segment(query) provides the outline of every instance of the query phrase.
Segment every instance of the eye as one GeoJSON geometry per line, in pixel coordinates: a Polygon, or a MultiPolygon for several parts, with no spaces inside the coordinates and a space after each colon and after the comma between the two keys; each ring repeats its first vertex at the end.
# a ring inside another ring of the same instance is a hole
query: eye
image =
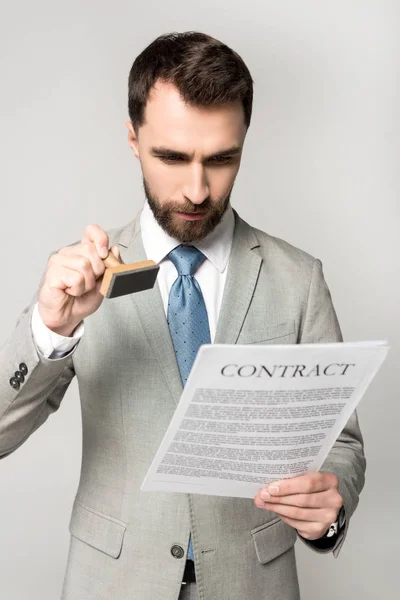
{"type": "Polygon", "coordinates": [[[232,161],[232,157],[230,156],[217,156],[210,159],[210,163],[213,164],[224,164],[228,163],[232,161]]]}
{"type": "Polygon", "coordinates": [[[166,155],[164,156],[160,156],[159,158],[163,161],[167,163],[176,162],[182,162],[183,158],[175,155],[166,155]]]}

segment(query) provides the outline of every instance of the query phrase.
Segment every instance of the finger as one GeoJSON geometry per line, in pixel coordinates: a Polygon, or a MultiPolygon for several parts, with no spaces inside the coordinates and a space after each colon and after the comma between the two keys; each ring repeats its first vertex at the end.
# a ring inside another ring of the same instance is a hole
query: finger
{"type": "Polygon", "coordinates": [[[337,511],[334,509],[319,508],[321,509],[305,508],[300,508],[295,506],[291,506],[269,503],[265,503],[265,509],[275,513],[279,516],[301,521],[325,523],[331,524],[337,519],[337,511]]]}
{"type": "Polygon", "coordinates": [[[331,508],[340,509],[343,503],[343,499],[337,491],[332,489],[333,490],[327,490],[323,492],[319,492],[308,494],[295,494],[284,496],[270,496],[272,495],[259,492],[261,499],[267,502],[274,502],[272,503],[308,508],[331,508]]]}
{"type": "MultiPolygon", "coordinates": [[[[282,515],[278,515],[282,521],[286,523],[298,531],[300,535],[307,539],[317,539],[321,537],[327,530],[331,522],[322,523],[299,520],[288,517],[282,515]]],[[[267,504],[262,501],[259,497],[256,497],[254,501],[257,506],[262,509],[266,510],[270,510],[267,504]]]]}
{"type": "Polygon", "coordinates": [[[82,293],[92,290],[96,284],[96,280],[90,260],[88,258],[81,255],[70,255],[66,256],[62,255],[54,255],[51,258],[51,265],[46,276],[47,282],[51,287],[58,287],[58,285],[53,285],[54,280],[58,280],[60,277],[64,269],[71,270],[79,274],[83,278],[84,290],[82,293]]]}
{"type": "Polygon", "coordinates": [[[101,259],[93,242],[83,241],[79,245],[69,246],[62,248],[58,251],[58,254],[64,256],[76,255],[80,255],[85,257],[89,259],[95,278],[97,278],[103,274],[105,270],[105,266],[102,259],[101,259]]]}
{"type": "Polygon", "coordinates": [[[259,495],[258,495],[254,498],[254,502],[257,507],[264,510],[268,510],[266,507],[266,503],[261,499],[259,495]]]}
{"type": "Polygon", "coordinates": [[[265,488],[264,491],[272,496],[284,496],[298,494],[309,494],[317,492],[321,492],[337,486],[337,477],[331,473],[319,472],[314,473],[309,473],[288,479],[284,479],[270,484],[265,488]]]}
{"type": "Polygon", "coordinates": [[[50,288],[62,290],[69,295],[77,297],[82,296],[85,292],[85,281],[84,276],[80,272],[66,268],[63,268],[53,274],[47,283],[50,288]]]}
{"type": "Polygon", "coordinates": [[[320,538],[324,535],[328,528],[325,524],[317,523],[307,523],[284,517],[281,517],[281,520],[293,528],[304,538],[310,540],[315,540],[320,538]]]}
{"type": "Polygon", "coordinates": [[[97,224],[91,224],[86,227],[82,237],[82,241],[86,241],[93,242],[95,245],[98,253],[101,258],[105,258],[108,254],[108,249],[109,241],[108,236],[104,230],[100,228],[97,224]]]}
{"type": "Polygon", "coordinates": [[[118,246],[117,245],[113,245],[111,248],[111,252],[113,253],[116,258],[120,260],[120,250],[118,246]]]}

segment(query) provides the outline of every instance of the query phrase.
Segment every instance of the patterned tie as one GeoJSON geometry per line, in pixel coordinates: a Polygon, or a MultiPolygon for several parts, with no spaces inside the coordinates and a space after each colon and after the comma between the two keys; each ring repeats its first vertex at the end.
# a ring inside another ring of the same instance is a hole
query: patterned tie
{"type": "MultiPolygon", "coordinates": [[[[192,246],[180,245],[169,253],[168,257],[176,267],[178,275],[170,290],[167,319],[183,385],[185,385],[200,345],[211,343],[207,311],[200,286],[193,275],[206,257],[196,248],[192,246]]],[[[187,558],[194,560],[192,540],[190,536],[187,558]]]]}

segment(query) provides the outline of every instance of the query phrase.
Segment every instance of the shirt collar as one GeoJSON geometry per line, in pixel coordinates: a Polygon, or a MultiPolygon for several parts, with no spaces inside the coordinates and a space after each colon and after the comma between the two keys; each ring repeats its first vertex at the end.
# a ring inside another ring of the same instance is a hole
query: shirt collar
{"type": "MultiPolygon", "coordinates": [[[[219,272],[223,273],[228,263],[232,243],[235,220],[232,208],[229,204],[221,220],[215,228],[202,240],[194,245],[200,250],[219,272]]],[[[143,244],[147,257],[155,262],[159,263],[166,258],[167,254],[180,244],[180,241],[168,235],[157,222],[147,201],[146,200],[140,216],[140,222],[143,244]]]]}

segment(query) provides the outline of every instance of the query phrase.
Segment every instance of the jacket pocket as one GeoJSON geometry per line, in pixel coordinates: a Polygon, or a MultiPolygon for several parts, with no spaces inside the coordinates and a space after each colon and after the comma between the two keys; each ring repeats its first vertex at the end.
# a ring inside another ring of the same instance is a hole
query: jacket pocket
{"type": "Polygon", "coordinates": [[[121,553],[124,536],[126,527],[125,523],[103,514],[79,503],[75,502],[69,526],[69,530],[72,536],[106,554],[114,558],[118,558],[121,553]]]}
{"type": "Polygon", "coordinates": [[[264,564],[276,558],[291,548],[295,543],[297,536],[297,532],[278,517],[277,518],[252,530],[251,533],[254,543],[257,556],[260,563],[264,564]]]}
{"type": "Polygon", "coordinates": [[[294,320],[291,320],[260,329],[252,329],[246,332],[242,332],[236,344],[265,344],[273,342],[276,343],[285,343],[290,340],[284,340],[284,338],[293,338],[291,343],[295,343],[296,329],[294,320]]]}

